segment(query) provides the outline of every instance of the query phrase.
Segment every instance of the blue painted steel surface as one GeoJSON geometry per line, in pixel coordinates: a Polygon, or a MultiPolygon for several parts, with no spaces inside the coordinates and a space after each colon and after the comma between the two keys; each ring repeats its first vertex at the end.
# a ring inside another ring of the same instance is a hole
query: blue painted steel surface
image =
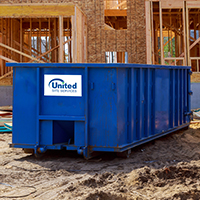
{"type": "Polygon", "coordinates": [[[35,150],[35,153],[42,152],[48,149],[58,149],[77,150],[78,153],[83,153],[86,158],[90,158],[92,151],[100,151],[121,152],[136,146],[180,129],[189,125],[190,119],[190,67],[128,64],[65,64],[7,63],[7,67],[14,67],[13,78],[13,88],[14,92],[13,109],[13,135],[12,146],[20,148],[31,148],[35,150]],[[52,96],[44,95],[44,75],[81,75],[82,92],[82,96],[52,96]]]}

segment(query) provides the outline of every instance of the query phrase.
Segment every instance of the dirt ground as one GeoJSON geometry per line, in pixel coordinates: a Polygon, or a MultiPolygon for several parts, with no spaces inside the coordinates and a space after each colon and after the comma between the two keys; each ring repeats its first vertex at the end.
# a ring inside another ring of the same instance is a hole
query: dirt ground
{"type": "Polygon", "coordinates": [[[56,151],[47,153],[43,158],[38,160],[33,156],[29,154],[25,154],[21,149],[10,149],[7,143],[11,142],[12,134],[0,134],[0,198],[3,199],[26,199],[51,200],[64,199],[87,200],[130,200],[135,199],[139,200],[152,199],[179,199],[183,200],[188,199],[200,199],[200,124],[192,124],[188,130],[182,130],[153,142],[143,145],[133,149],[130,158],[126,159],[120,158],[113,154],[105,154],[87,161],[75,153],[63,152],[56,151]]]}

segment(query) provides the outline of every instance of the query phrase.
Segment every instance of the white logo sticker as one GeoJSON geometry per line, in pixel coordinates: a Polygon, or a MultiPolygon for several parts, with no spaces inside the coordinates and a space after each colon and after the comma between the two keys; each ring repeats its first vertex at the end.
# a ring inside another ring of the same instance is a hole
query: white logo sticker
{"type": "Polygon", "coordinates": [[[82,76],[80,75],[44,75],[44,95],[47,96],[70,96],[81,97],[82,95],[82,76]]]}

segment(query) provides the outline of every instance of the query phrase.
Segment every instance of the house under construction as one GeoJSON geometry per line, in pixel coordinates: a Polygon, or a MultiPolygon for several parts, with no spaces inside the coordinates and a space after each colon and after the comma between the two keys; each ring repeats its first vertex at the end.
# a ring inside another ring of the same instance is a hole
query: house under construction
{"type": "Polygon", "coordinates": [[[66,63],[134,63],[162,65],[188,65],[192,67],[192,86],[194,91],[193,102],[193,107],[198,107],[198,92],[195,92],[198,88],[200,80],[200,1],[196,0],[108,0],[4,0],[0,0],[0,76],[1,104],[8,104],[8,100],[6,96],[12,88],[12,69],[4,67],[6,62],[17,62],[66,63]]]}

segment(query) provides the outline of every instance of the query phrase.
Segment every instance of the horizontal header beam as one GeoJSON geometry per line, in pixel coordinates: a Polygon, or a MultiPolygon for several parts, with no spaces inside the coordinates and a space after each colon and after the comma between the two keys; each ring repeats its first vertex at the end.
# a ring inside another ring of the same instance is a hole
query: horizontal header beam
{"type": "Polygon", "coordinates": [[[127,10],[112,9],[108,9],[110,10],[105,10],[105,16],[127,16],[127,10]]]}
{"type": "Polygon", "coordinates": [[[42,17],[40,18],[47,17],[51,17],[66,16],[70,16],[75,14],[75,6],[71,4],[28,4],[24,5],[16,4],[8,5],[2,4],[0,7],[0,18],[35,18],[42,17]]]}

